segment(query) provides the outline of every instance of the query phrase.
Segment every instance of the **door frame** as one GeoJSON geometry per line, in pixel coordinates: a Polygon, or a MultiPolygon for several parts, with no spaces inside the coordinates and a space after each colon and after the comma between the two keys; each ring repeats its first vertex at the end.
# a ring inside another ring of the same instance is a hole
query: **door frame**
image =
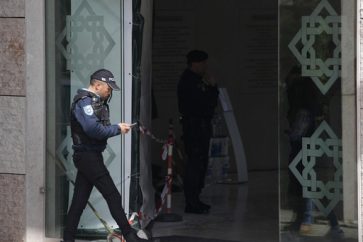
{"type": "Polygon", "coordinates": [[[362,156],[363,152],[361,144],[362,134],[361,114],[363,108],[361,88],[361,81],[363,76],[361,72],[363,69],[362,57],[361,55],[363,48],[363,42],[362,44],[363,36],[361,33],[361,29],[363,28],[363,24],[360,20],[363,18],[363,14],[362,9],[363,5],[362,0],[356,0],[356,44],[356,92],[356,128],[357,132],[356,139],[357,153],[356,151],[357,163],[357,185],[358,221],[358,236],[359,242],[363,242],[362,212],[362,187],[362,168],[363,170],[362,162],[363,158],[362,156]]]}

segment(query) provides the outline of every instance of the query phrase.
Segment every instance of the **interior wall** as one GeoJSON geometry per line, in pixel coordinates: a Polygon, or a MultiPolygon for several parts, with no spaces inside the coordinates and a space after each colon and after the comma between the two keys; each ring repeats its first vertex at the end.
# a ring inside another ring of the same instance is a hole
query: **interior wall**
{"type": "MultiPolygon", "coordinates": [[[[278,165],[277,158],[278,143],[277,134],[278,121],[277,80],[277,50],[278,2],[269,0],[242,1],[236,0],[223,1],[217,0],[172,0],[154,0],[153,64],[153,88],[158,115],[153,121],[152,128],[154,133],[162,137],[167,135],[169,117],[174,120],[177,137],[180,144],[181,126],[177,121],[179,116],[176,97],[177,83],[181,74],[186,67],[186,53],[193,49],[202,49],[209,53],[209,70],[215,77],[220,87],[226,87],[230,97],[246,153],[248,170],[256,170],[277,169],[278,165]]],[[[160,145],[153,143],[153,162],[163,164],[160,160],[160,145]]],[[[232,155],[231,164],[235,161],[232,155]]]]}

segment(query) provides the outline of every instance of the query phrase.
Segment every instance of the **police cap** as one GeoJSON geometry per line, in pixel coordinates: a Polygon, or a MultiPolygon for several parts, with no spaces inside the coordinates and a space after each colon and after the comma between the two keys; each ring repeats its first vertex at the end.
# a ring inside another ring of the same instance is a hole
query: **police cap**
{"type": "Polygon", "coordinates": [[[90,79],[93,80],[93,79],[105,82],[106,83],[113,89],[111,90],[119,91],[120,89],[117,85],[114,79],[112,72],[106,69],[100,69],[96,71],[91,75],[90,79]]]}
{"type": "Polygon", "coordinates": [[[206,52],[199,50],[192,50],[186,55],[187,59],[187,63],[189,64],[195,62],[200,62],[204,61],[208,59],[208,54],[206,52]]]}

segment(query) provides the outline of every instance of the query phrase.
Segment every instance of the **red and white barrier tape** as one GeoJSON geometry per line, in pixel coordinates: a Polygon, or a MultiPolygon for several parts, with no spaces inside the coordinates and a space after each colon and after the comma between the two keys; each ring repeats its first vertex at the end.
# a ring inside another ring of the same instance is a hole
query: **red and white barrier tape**
{"type": "Polygon", "coordinates": [[[161,139],[152,134],[152,132],[147,128],[139,122],[138,121],[139,127],[139,129],[141,133],[148,136],[153,140],[158,143],[164,144],[168,142],[167,141],[166,139],[161,139]]]}

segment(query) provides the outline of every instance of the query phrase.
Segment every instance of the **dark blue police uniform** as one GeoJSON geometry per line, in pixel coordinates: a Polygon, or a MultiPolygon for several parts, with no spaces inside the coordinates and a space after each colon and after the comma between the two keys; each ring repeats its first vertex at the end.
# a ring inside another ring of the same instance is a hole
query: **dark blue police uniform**
{"type": "Polygon", "coordinates": [[[80,218],[89,198],[93,187],[95,186],[106,200],[112,215],[124,235],[129,233],[131,229],[122,206],[121,196],[116,187],[107,169],[104,164],[102,153],[106,147],[108,138],[121,134],[121,131],[118,125],[111,125],[109,118],[109,111],[107,103],[101,100],[98,95],[85,89],[80,89],[74,98],[71,110],[71,129],[74,153],[73,158],[77,171],[73,197],[66,221],[66,227],[64,233],[64,241],[74,241],[74,238],[80,218]]]}
{"type": "Polygon", "coordinates": [[[208,211],[210,206],[202,203],[199,198],[203,187],[208,164],[209,143],[211,135],[211,122],[218,99],[218,90],[216,86],[209,85],[203,81],[203,77],[192,71],[189,68],[184,71],[178,84],[178,100],[179,110],[182,116],[183,134],[184,145],[188,158],[185,165],[184,176],[184,192],[186,204],[185,212],[198,213],[204,213],[208,211]]]}
{"type": "MultiPolygon", "coordinates": [[[[102,153],[106,147],[108,138],[121,134],[121,130],[119,125],[111,125],[109,117],[109,108],[107,102],[110,97],[102,97],[108,100],[102,100],[100,96],[87,89],[80,89],[75,96],[71,108],[71,133],[73,141],[73,148],[74,152],[73,159],[75,165],[77,169],[77,173],[72,201],[66,221],[66,226],[64,232],[64,242],[74,242],[74,238],[81,215],[86,205],[94,185],[105,199],[107,203],[112,216],[120,228],[124,237],[127,242],[141,242],[146,240],[139,238],[136,233],[129,224],[122,206],[121,196],[116,187],[107,169],[104,164],[102,153]]],[[[119,91],[120,89],[114,80],[113,74],[109,70],[101,69],[93,73],[90,78],[91,86],[97,81],[105,82],[113,90],[119,91]]]]}

